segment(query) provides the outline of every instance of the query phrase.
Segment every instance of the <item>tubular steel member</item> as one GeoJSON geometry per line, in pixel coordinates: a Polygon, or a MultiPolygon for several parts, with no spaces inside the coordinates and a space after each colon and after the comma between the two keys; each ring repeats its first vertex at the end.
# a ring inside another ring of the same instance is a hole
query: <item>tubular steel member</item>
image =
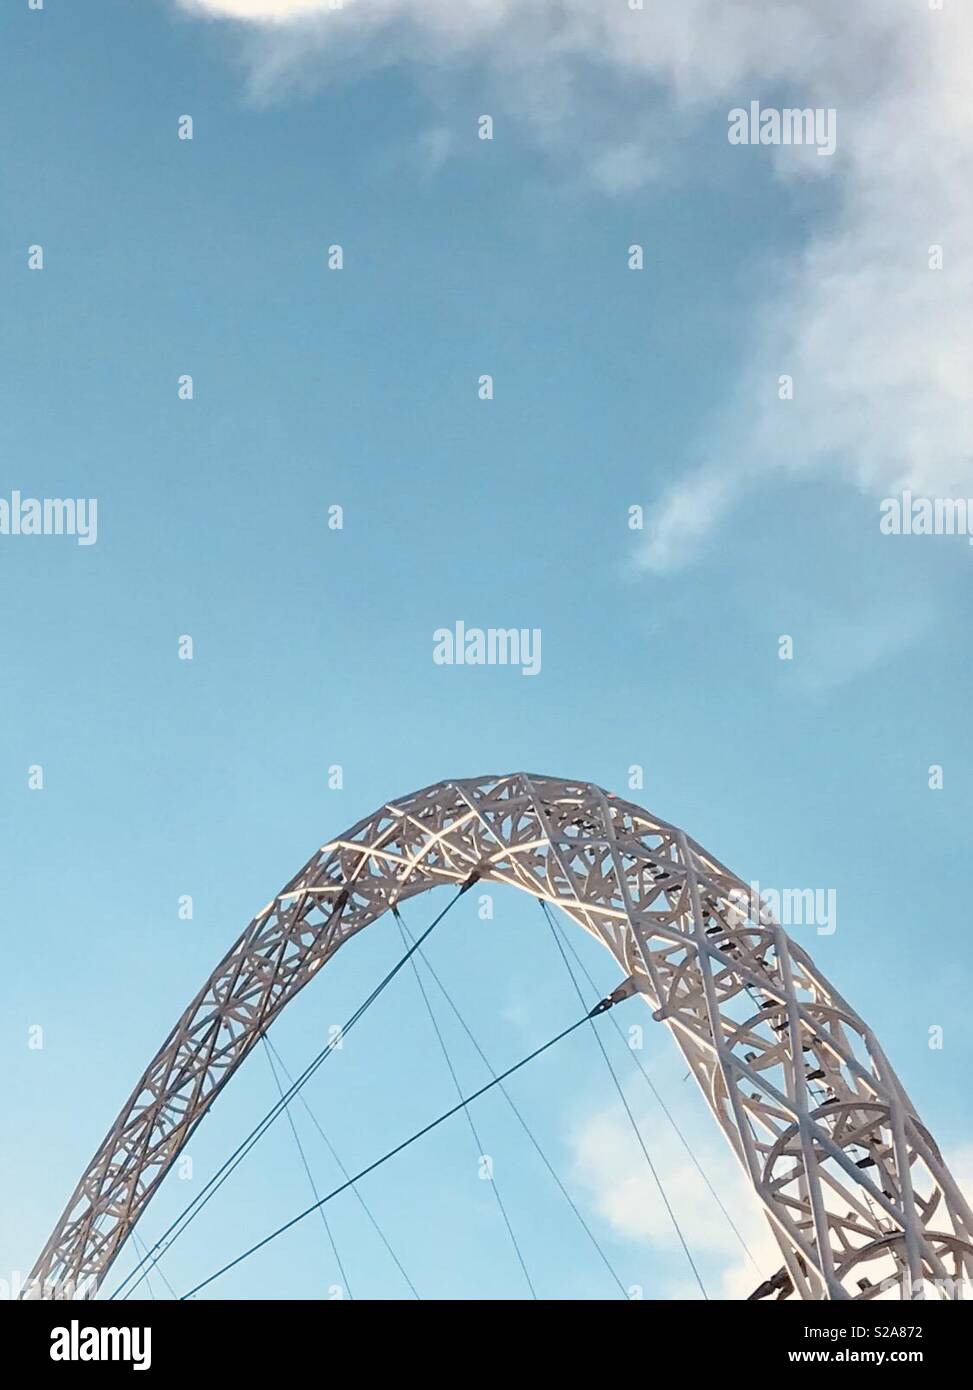
{"type": "Polygon", "coordinates": [[[759,1199],[782,1251],[784,1267],[770,1283],[781,1297],[792,1289],[802,1299],[957,1296],[973,1274],[973,1214],[873,1034],[798,946],[751,897],[747,886],[682,831],[589,783],[522,774],[443,782],[386,805],[320,850],[250,924],[194,998],[144,1073],[90,1163],[30,1274],[27,1297],[93,1296],[154,1193],[211,1103],[277,1015],[344,942],[394,905],[436,886],[466,884],[472,876],[521,889],[558,907],[604,945],[658,1020],[669,1028],[759,1199]]]}

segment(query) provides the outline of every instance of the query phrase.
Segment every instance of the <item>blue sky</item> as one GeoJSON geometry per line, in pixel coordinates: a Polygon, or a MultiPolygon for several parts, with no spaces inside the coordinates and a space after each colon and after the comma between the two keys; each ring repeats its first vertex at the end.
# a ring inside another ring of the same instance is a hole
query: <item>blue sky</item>
{"type": "MultiPolygon", "coordinates": [[[[899,487],[970,497],[968,211],[951,175],[971,139],[967,110],[949,80],[970,39],[967,19],[865,3],[839,54],[822,27],[806,35],[794,6],[739,5],[740,31],[699,0],[689,53],[665,15],[588,22],[573,4],[557,22],[542,1],[445,25],[444,9],[374,1],[294,27],[213,16],[244,0],[189,6],[47,0],[42,12],[7,6],[3,16],[2,322],[5,408],[0,417],[1,495],[98,498],[98,541],[0,535],[6,659],[0,667],[5,1086],[0,1146],[0,1278],[29,1269],[80,1172],[148,1058],[229,943],[313,850],[386,800],[444,777],[523,769],[589,779],[624,794],[631,764],[646,769],[639,801],[687,830],[748,880],[837,890],[838,931],[794,933],[877,1032],[959,1177],[972,1170],[966,901],[971,798],[969,548],[964,537],[882,537],[878,501],[899,487]],[[727,109],[776,99],[839,109],[836,155],[728,145],[727,109]],[[456,623],[541,628],[543,670],[434,665],[433,630],[456,623]],[[899,95],[852,60],[880,49],[899,95]],[[531,40],[566,23],[556,61],[531,40]],[[945,271],[927,269],[930,244],[946,244],[945,271]],[[646,269],[628,270],[630,244],[645,246],[646,269]],[[27,270],[27,247],[41,244],[44,271],[27,270]],[[797,382],[792,403],[777,399],[783,372],[797,382]],[[483,112],[494,115],[494,140],[475,136],[483,112]],[[480,374],[494,377],[494,400],[477,399],[480,374]],[[193,636],[194,660],[177,659],[179,635],[193,636]],[[177,399],[181,374],[193,374],[194,400],[177,399]],[[646,530],[629,530],[630,506],[645,508],[646,530]],[[326,268],[333,242],[345,250],[341,273],[326,268]],[[917,38],[930,70],[910,68],[917,38]]],[[[624,1282],[665,1297],[694,1293],[590,1038],[580,1033],[510,1088],[624,1282]]],[[[460,1117],[361,1187],[421,1295],[522,1296],[523,1280],[460,1117]]],[[[577,1015],[571,986],[537,907],[507,893],[488,924],[466,900],[432,938],[429,955],[494,1064],[510,1064],[577,1015]]],[[[450,1083],[413,979],[404,973],[307,1091],[316,1115],[348,1166],[362,1165],[451,1102],[450,1083]]],[[[498,1096],[476,1114],[540,1293],[610,1298],[618,1292],[498,1096]]],[[[165,1261],[178,1293],[308,1201],[307,1179],[282,1121],[165,1261]]],[[[284,1061],[296,1072],[402,951],[385,919],[345,948],[274,1029],[284,1061]]],[[[614,1051],[713,1294],[758,1282],[680,1153],[623,1047],[614,1051]]],[[[265,1058],[254,1056],[193,1140],[194,1180],[171,1180],[139,1228],[151,1240],[274,1098],[265,1058]]],[[[644,1061],[757,1249],[762,1227],[667,1034],[648,1031],[644,1061]]],[[[222,1296],[325,1293],[336,1274],[319,1222],[309,1222],[212,1288],[222,1296]]],[[[349,1193],[328,1208],[353,1295],[402,1296],[403,1282],[349,1193]]],[[[322,1191],[336,1170],[305,1116],[295,1114],[322,1191]]],[[[461,1079],[472,1090],[483,1070],[443,1013],[461,1079]]],[[[604,990],[616,983],[610,961],[576,933],[576,946],[604,990]]],[[[419,929],[439,905],[434,895],[405,914],[419,929]]]]}

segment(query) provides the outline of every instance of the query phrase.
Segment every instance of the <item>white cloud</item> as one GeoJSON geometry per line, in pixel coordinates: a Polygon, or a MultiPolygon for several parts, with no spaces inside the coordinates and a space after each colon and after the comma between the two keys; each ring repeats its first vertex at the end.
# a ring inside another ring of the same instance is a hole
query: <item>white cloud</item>
{"type": "MultiPolygon", "coordinates": [[[[509,12],[516,9],[515,0],[469,0],[462,6],[446,0],[340,0],[251,0],[175,0],[178,6],[193,13],[269,26],[285,26],[294,29],[333,17],[336,24],[347,17],[354,24],[369,30],[378,30],[401,19],[411,22],[418,33],[434,34],[439,37],[451,35],[459,40],[474,39],[499,27],[509,12]]],[[[315,39],[322,44],[334,40],[339,32],[336,27],[329,35],[325,29],[316,30],[315,39]]]]}
{"type": "Polygon", "coordinates": [[[645,540],[637,557],[643,567],[658,573],[673,572],[685,567],[695,556],[698,545],[714,528],[732,501],[732,479],[725,473],[721,474],[711,467],[695,471],[672,486],[649,518],[645,540]]]}
{"type": "Polygon", "coordinates": [[[660,161],[658,157],[647,152],[643,144],[637,141],[630,141],[598,151],[591,161],[590,174],[598,186],[610,193],[621,193],[633,191],[658,175],[660,168],[660,161]]]}
{"type": "Polygon", "coordinates": [[[584,163],[596,188],[623,196],[678,157],[679,143],[659,138],[662,121],[709,122],[720,141],[729,107],[750,103],[834,107],[838,113],[838,152],[827,160],[806,149],[726,148],[726,159],[772,158],[780,182],[823,177],[836,194],[832,212],[820,216],[804,250],[771,245],[756,248],[783,287],[771,287],[740,348],[744,369],[733,399],[711,430],[707,462],[660,497],[637,561],[657,573],[679,567],[704,545],[729,508],[772,471],[813,467],[835,472],[853,486],[884,494],[906,485],[916,492],[973,494],[973,178],[973,102],[967,76],[973,49],[973,8],[953,2],[933,11],[924,0],[744,0],[687,0],[632,12],[624,3],[591,4],[589,0],[349,0],[337,11],[328,0],[176,0],[186,11],[248,21],[251,81],[259,94],[334,64],[473,59],[494,75],[502,101],[544,148],[584,163]],[[596,101],[584,81],[605,73],[618,88],[641,84],[644,119],[633,128],[613,115],[602,88],[596,101]],[[795,378],[795,400],[778,401],[776,379],[785,372],[795,378]],[[927,269],[931,245],[943,246],[944,270],[927,269]]]}
{"type": "MultiPolygon", "coordinates": [[[[793,680],[808,693],[825,693],[838,688],[874,669],[883,667],[930,629],[937,619],[934,608],[910,600],[860,603],[850,596],[844,613],[832,611],[811,624],[797,637],[800,659],[794,663],[793,680]]],[[[791,674],[782,663],[781,679],[786,680],[791,674]]]]}
{"type": "Polygon", "coordinates": [[[330,0],[177,0],[186,10],[207,13],[219,18],[234,18],[254,22],[273,22],[280,23],[291,22],[322,13],[331,7],[330,0]]]}
{"type": "MultiPolygon", "coordinates": [[[[737,1300],[747,1298],[762,1281],[783,1267],[783,1256],[753,1192],[728,1147],[717,1149],[690,1136],[701,1164],[750,1251],[748,1256],[717,1206],[699,1172],[657,1111],[632,1108],[695,1262],[705,1264],[708,1296],[737,1300]],[[711,1270],[717,1264],[716,1284],[711,1270]]],[[[663,1286],[645,1290],[646,1297],[697,1298],[700,1294],[686,1267],[679,1240],[627,1118],[617,1105],[598,1111],[577,1125],[571,1137],[574,1177],[585,1188],[594,1207],[620,1238],[646,1244],[665,1254],[672,1271],[663,1286]]],[[[953,1175],[968,1201],[973,1190],[973,1146],[965,1146],[945,1155],[953,1175]]],[[[837,1198],[827,1203],[843,1209],[837,1198]]]]}
{"type": "MultiPolygon", "coordinates": [[[[854,487],[882,496],[907,487],[918,493],[973,496],[973,332],[973,181],[963,173],[973,165],[973,100],[961,84],[973,50],[973,13],[958,6],[944,13],[884,4],[884,15],[868,4],[857,7],[833,31],[833,44],[819,33],[802,72],[793,75],[813,102],[837,107],[840,157],[780,167],[786,173],[823,171],[838,179],[840,196],[834,216],[822,220],[784,288],[763,306],[750,337],[751,362],[710,439],[708,464],[674,484],[657,506],[638,556],[643,566],[658,573],[676,569],[693,558],[729,508],[770,472],[808,467],[836,473],[854,487]],[[795,378],[794,400],[779,401],[776,382],[783,373],[795,378]],[[929,270],[929,247],[943,246],[944,270],[929,270]],[[847,43],[854,68],[837,47],[847,43]]],[[[772,261],[781,260],[781,248],[759,248],[772,261]]]]}
{"type": "MultiPolygon", "coordinates": [[[[704,1279],[710,1296],[744,1298],[782,1265],[782,1256],[758,1203],[728,1148],[717,1151],[708,1144],[694,1146],[706,1175],[718,1192],[755,1261],[746,1254],[696,1167],[658,1111],[632,1109],[695,1262],[708,1264],[704,1279]],[[719,1287],[711,1285],[713,1259],[721,1265],[719,1287]]],[[[646,1243],[672,1257],[673,1275],[667,1275],[665,1288],[646,1289],[646,1297],[699,1297],[699,1285],[685,1283],[681,1243],[627,1118],[618,1105],[601,1110],[579,1123],[571,1137],[574,1177],[586,1189],[595,1209],[621,1238],[646,1243]]]]}

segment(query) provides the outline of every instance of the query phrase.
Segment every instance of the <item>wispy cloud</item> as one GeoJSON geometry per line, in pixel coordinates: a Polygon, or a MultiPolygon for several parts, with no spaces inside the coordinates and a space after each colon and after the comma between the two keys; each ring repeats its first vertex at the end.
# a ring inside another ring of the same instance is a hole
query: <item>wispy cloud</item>
{"type": "Polygon", "coordinates": [[[973,494],[973,334],[973,179],[973,101],[967,75],[973,47],[973,8],[948,2],[940,11],[919,0],[760,0],[683,0],[677,5],[595,5],[579,0],[347,0],[337,9],[330,0],[175,0],[184,11],[228,21],[244,36],[253,89],[263,95],[309,75],[416,58],[424,65],[475,61],[495,77],[500,98],[552,156],[565,145],[599,190],[625,196],[677,157],[659,136],[659,118],[709,124],[722,139],[729,109],[755,99],[838,111],[838,151],[826,160],[807,148],[727,149],[726,159],[771,159],[780,182],[827,178],[836,196],[810,235],[797,263],[788,267],[789,247],[763,247],[768,265],[778,271],[755,315],[743,370],[724,413],[712,426],[704,464],[659,497],[636,563],[658,573],[689,564],[728,514],[762,478],[780,470],[821,469],[863,490],[973,494]],[[620,121],[603,83],[631,95],[633,85],[651,119],[620,121]],[[794,400],[778,400],[777,381],[782,373],[794,377],[794,400]],[[943,247],[943,270],[928,269],[931,246],[943,247]]]}
{"type": "Polygon", "coordinates": [[[435,126],[421,133],[419,140],[419,152],[421,172],[425,178],[431,178],[444,166],[454,151],[455,143],[455,134],[446,126],[435,126]]]}
{"type": "Polygon", "coordinates": [[[637,560],[642,567],[657,573],[675,572],[689,565],[696,556],[699,544],[714,528],[733,501],[735,490],[733,477],[726,472],[721,473],[713,468],[701,468],[684,477],[671,487],[649,517],[644,541],[638,551],[637,560]]]}
{"type": "Polygon", "coordinates": [[[843,614],[832,613],[816,622],[796,638],[800,659],[794,663],[793,680],[810,694],[826,693],[845,685],[872,670],[886,666],[927,632],[936,622],[935,610],[920,603],[907,601],[893,604],[854,606],[843,614]]]}
{"type": "MultiPolygon", "coordinates": [[[[712,1297],[743,1298],[782,1264],[781,1254],[756,1200],[728,1149],[717,1150],[711,1143],[695,1146],[708,1178],[718,1190],[754,1260],[748,1256],[686,1151],[656,1111],[635,1110],[636,1118],[688,1246],[698,1264],[705,1260],[707,1291],[712,1297]],[[718,1269],[717,1284],[711,1284],[714,1261],[718,1269]]],[[[699,1297],[699,1288],[685,1266],[679,1239],[626,1116],[617,1105],[595,1112],[577,1125],[571,1137],[574,1178],[588,1193],[592,1205],[620,1238],[645,1244],[673,1259],[663,1286],[645,1290],[648,1297],[699,1297]]]]}

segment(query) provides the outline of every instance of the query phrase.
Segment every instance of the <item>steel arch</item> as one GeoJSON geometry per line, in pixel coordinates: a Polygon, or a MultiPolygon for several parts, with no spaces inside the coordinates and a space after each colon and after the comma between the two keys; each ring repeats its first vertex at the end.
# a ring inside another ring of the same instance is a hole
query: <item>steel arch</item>
{"type": "Polygon", "coordinates": [[[870,1029],[816,969],[805,951],[751,901],[748,887],[681,830],[589,783],[515,774],[442,782],[384,806],[320,849],[248,926],[187,1008],[145,1071],[81,1178],[29,1278],[28,1297],[92,1296],[196,1124],[273,1019],[346,940],[395,904],[433,887],[480,878],[522,889],[559,907],[611,951],[626,978],[616,996],[639,992],[674,1037],[770,1219],[786,1265],[773,1288],[810,1299],[872,1298],[892,1287],[899,1296],[958,1296],[957,1285],[973,1276],[973,1214],[870,1029]],[[808,1075],[813,1074],[828,1098],[813,1096],[808,1075]]]}

